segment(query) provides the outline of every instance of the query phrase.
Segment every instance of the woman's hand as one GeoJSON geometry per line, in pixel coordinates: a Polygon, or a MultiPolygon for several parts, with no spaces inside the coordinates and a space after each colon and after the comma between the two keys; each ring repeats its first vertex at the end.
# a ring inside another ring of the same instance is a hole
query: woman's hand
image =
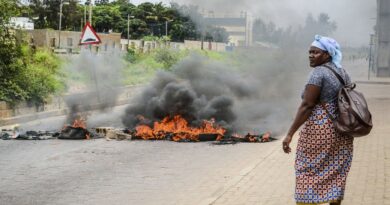
{"type": "Polygon", "coordinates": [[[288,154],[291,152],[290,144],[292,140],[292,136],[291,135],[287,135],[283,141],[282,145],[283,147],[283,151],[288,154]]]}
{"type": "Polygon", "coordinates": [[[306,86],[302,102],[299,108],[295,118],[288,132],[287,131],[287,135],[283,141],[283,148],[284,152],[288,154],[289,153],[291,152],[290,144],[292,140],[294,134],[299,128],[310,116],[312,112],[312,111],[317,103],[321,93],[321,87],[314,85],[310,84],[306,86]]]}

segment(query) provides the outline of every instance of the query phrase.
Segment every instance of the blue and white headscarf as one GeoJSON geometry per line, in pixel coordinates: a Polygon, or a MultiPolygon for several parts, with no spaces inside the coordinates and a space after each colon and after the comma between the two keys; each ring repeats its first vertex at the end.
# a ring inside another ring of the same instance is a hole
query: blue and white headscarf
{"type": "Polygon", "coordinates": [[[340,46],[337,42],[337,41],[333,39],[328,37],[324,37],[319,35],[315,35],[315,39],[313,43],[310,45],[320,49],[328,52],[332,58],[332,62],[336,65],[337,68],[342,68],[341,62],[342,60],[342,54],[340,46]]]}

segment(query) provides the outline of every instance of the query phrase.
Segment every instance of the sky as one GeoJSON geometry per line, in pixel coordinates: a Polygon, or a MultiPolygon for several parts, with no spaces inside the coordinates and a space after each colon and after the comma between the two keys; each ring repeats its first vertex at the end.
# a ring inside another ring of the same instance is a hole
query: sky
{"type": "Polygon", "coordinates": [[[372,0],[286,0],[146,0],[130,0],[130,2],[137,5],[144,2],[150,2],[155,3],[162,2],[167,5],[173,1],[182,4],[198,5],[200,9],[211,10],[218,12],[240,13],[242,11],[247,11],[254,19],[259,17],[266,22],[273,21],[279,27],[285,28],[291,25],[296,27],[303,24],[307,15],[311,12],[315,17],[320,13],[326,13],[330,16],[331,20],[336,21],[338,28],[332,37],[336,39],[343,47],[354,46],[352,47],[368,46],[370,35],[374,33],[374,27],[376,23],[376,1],[372,0]]]}
{"type": "MultiPolygon", "coordinates": [[[[338,28],[333,37],[339,41],[344,47],[351,46],[367,46],[369,42],[369,38],[370,34],[375,33],[373,29],[376,22],[376,1],[370,0],[318,0],[231,0],[174,0],[176,3],[198,5],[200,9],[213,10],[217,12],[239,13],[241,11],[246,11],[250,13],[253,18],[260,17],[266,22],[271,21],[275,22],[277,26],[282,27],[295,26],[302,25],[307,15],[311,13],[315,16],[322,12],[329,14],[331,20],[336,21],[338,28]]],[[[149,0],[148,2],[169,4],[170,0],[149,0]]],[[[138,4],[147,1],[141,0],[130,0],[134,4],[138,4]]]]}

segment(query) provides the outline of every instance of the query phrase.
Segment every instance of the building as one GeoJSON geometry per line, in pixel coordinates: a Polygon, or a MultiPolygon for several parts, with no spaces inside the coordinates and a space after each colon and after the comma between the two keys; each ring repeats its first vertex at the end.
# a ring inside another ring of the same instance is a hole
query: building
{"type": "MultiPolygon", "coordinates": [[[[62,31],[46,29],[27,30],[29,34],[30,44],[39,47],[44,47],[52,49],[56,52],[61,53],[76,53],[80,51],[82,47],[79,43],[80,42],[81,32],[69,31],[62,31]]],[[[101,40],[101,44],[96,45],[92,45],[92,48],[97,51],[102,52],[111,51],[115,50],[120,51],[121,49],[121,33],[98,33],[101,40]]]]}
{"type": "Polygon", "coordinates": [[[11,17],[10,22],[11,27],[16,28],[14,29],[30,30],[34,30],[34,24],[32,20],[26,17],[11,17]]]}
{"type": "Polygon", "coordinates": [[[376,28],[377,36],[376,57],[377,77],[390,77],[390,0],[377,0],[377,23],[376,28]]]}
{"type": "Polygon", "coordinates": [[[238,15],[234,14],[218,14],[212,11],[206,12],[208,13],[203,12],[203,16],[206,24],[215,26],[220,27],[225,29],[229,35],[229,43],[234,46],[252,46],[252,27],[249,16],[248,16],[247,12],[242,12],[238,15]]]}

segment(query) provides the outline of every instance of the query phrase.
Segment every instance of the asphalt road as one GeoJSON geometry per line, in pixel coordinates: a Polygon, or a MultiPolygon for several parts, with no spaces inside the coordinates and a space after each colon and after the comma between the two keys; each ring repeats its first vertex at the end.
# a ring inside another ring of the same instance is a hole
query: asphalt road
{"type": "Polygon", "coordinates": [[[260,144],[213,145],[209,143],[179,143],[160,141],[107,141],[103,139],[86,141],[64,141],[58,140],[36,141],[6,141],[0,140],[0,204],[32,205],[58,205],[83,204],[87,205],[112,204],[202,204],[204,200],[220,191],[241,173],[266,157],[274,147],[270,145],[279,141],[260,144]]]}

